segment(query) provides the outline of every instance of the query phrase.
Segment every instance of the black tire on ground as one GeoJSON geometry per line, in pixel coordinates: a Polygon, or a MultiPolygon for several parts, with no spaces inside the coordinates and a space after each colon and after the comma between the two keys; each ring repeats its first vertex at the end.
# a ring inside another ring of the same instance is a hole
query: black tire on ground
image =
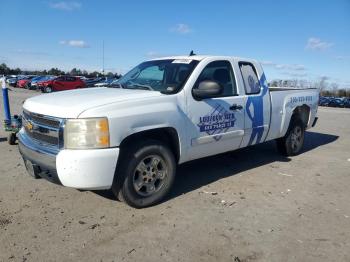
{"type": "Polygon", "coordinates": [[[39,169],[36,165],[34,165],[29,161],[27,160],[23,163],[25,163],[25,166],[28,174],[35,179],[39,179],[41,178],[38,174],[40,170],[39,169]]]}
{"type": "Polygon", "coordinates": [[[293,156],[299,154],[303,146],[304,140],[305,130],[305,126],[301,120],[300,118],[293,116],[290,123],[289,127],[285,136],[276,140],[276,142],[277,148],[280,153],[285,156],[293,156]]]}
{"type": "Polygon", "coordinates": [[[160,202],[167,194],[170,190],[175,179],[176,165],[174,155],[166,144],[156,140],[149,139],[126,148],[122,153],[119,160],[112,188],[113,193],[120,201],[124,201],[129,205],[136,208],[142,208],[150,206],[160,202]]]}
{"type": "Polygon", "coordinates": [[[52,87],[51,86],[48,86],[44,87],[43,91],[44,89],[44,93],[51,93],[52,91],[52,87]]]}
{"type": "Polygon", "coordinates": [[[16,134],[11,132],[11,133],[8,134],[7,140],[10,145],[15,145],[16,140],[17,138],[16,139],[16,134]]]}

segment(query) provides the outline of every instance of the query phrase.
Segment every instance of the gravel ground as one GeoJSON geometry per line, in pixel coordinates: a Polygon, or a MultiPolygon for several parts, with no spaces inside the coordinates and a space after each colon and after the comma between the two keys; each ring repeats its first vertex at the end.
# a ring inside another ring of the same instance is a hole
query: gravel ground
{"type": "MultiPolygon", "coordinates": [[[[8,145],[6,141],[6,133],[1,129],[0,134],[0,261],[206,261],[350,261],[350,132],[350,109],[320,108],[318,125],[307,133],[303,154],[288,159],[277,154],[274,143],[268,143],[188,163],[179,167],[175,187],[168,199],[157,206],[141,210],[133,209],[115,200],[109,191],[96,192],[75,190],[58,186],[41,179],[35,180],[27,175],[17,147],[8,145]]],[[[11,88],[10,96],[13,113],[19,113],[23,99],[39,93],[11,88]]]]}

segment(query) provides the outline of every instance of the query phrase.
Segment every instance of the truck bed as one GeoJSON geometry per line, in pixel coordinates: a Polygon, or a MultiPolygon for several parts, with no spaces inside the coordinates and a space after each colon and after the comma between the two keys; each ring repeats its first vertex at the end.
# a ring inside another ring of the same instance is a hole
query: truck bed
{"type": "Polygon", "coordinates": [[[310,128],[313,122],[317,112],[317,108],[319,96],[319,91],[315,88],[296,88],[274,87],[270,87],[271,111],[271,115],[270,128],[267,136],[266,141],[274,139],[283,136],[286,132],[288,128],[290,121],[293,112],[296,107],[306,105],[310,110],[307,126],[306,128],[310,128]]]}
{"type": "Polygon", "coordinates": [[[318,88],[307,88],[291,87],[269,87],[269,91],[271,92],[278,91],[290,91],[303,90],[316,89],[318,88]]]}

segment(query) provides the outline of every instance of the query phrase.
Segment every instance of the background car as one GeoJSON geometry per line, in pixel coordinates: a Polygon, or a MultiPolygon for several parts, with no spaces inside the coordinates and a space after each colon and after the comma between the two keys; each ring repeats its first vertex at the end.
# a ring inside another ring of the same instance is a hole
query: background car
{"type": "Polygon", "coordinates": [[[322,106],[327,106],[329,101],[330,100],[326,97],[320,97],[319,100],[319,105],[322,106]]]}
{"type": "Polygon", "coordinates": [[[44,77],[45,76],[36,76],[32,78],[30,82],[29,80],[26,85],[26,88],[29,89],[35,89],[36,87],[36,82],[44,77]]]}
{"type": "Polygon", "coordinates": [[[114,79],[112,82],[105,86],[110,87],[112,87],[121,88],[121,84],[119,83],[119,79],[114,79]]]}
{"type": "Polygon", "coordinates": [[[350,108],[350,98],[346,98],[344,102],[344,107],[346,108],[350,108]]]}
{"type": "Polygon", "coordinates": [[[102,77],[95,77],[97,78],[92,78],[84,80],[84,83],[85,81],[87,87],[92,87],[96,84],[102,81],[104,81],[104,78],[102,77]]]}
{"type": "Polygon", "coordinates": [[[75,89],[81,88],[85,88],[86,86],[85,82],[80,79],[80,78],[72,76],[60,76],[49,80],[38,83],[38,86],[40,86],[42,92],[47,93],[49,93],[55,91],[61,91],[75,89]]]}
{"type": "Polygon", "coordinates": [[[13,77],[6,80],[7,83],[11,86],[16,87],[18,79],[22,78],[19,76],[15,76],[17,77],[13,77]]]}
{"type": "Polygon", "coordinates": [[[13,79],[17,79],[17,75],[8,75],[4,78],[6,79],[6,83],[10,84],[9,83],[12,78],[13,79]]]}
{"type": "Polygon", "coordinates": [[[93,85],[96,87],[100,87],[107,86],[115,80],[115,78],[107,78],[93,85]]]}
{"type": "Polygon", "coordinates": [[[36,76],[25,76],[23,77],[17,81],[16,86],[16,87],[21,88],[26,88],[26,87],[29,81],[30,83],[31,79],[35,77],[36,76]]]}
{"type": "Polygon", "coordinates": [[[329,107],[344,107],[344,100],[341,98],[331,98],[328,104],[329,107]]]}
{"type": "Polygon", "coordinates": [[[28,89],[36,90],[38,86],[39,83],[42,82],[47,81],[55,77],[53,76],[45,75],[47,76],[39,76],[32,79],[27,85],[28,89]]]}

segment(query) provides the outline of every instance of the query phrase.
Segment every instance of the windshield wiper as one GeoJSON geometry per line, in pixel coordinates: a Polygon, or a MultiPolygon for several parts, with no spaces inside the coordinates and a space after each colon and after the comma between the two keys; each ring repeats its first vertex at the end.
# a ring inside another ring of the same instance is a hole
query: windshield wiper
{"type": "Polygon", "coordinates": [[[137,89],[140,89],[145,90],[154,91],[154,90],[151,86],[145,85],[140,84],[132,82],[131,85],[126,85],[128,86],[123,88],[135,89],[133,88],[137,89]]]}
{"type": "Polygon", "coordinates": [[[124,88],[122,84],[118,82],[114,82],[116,83],[111,83],[107,85],[107,87],[112,88],[124,88]]]}

